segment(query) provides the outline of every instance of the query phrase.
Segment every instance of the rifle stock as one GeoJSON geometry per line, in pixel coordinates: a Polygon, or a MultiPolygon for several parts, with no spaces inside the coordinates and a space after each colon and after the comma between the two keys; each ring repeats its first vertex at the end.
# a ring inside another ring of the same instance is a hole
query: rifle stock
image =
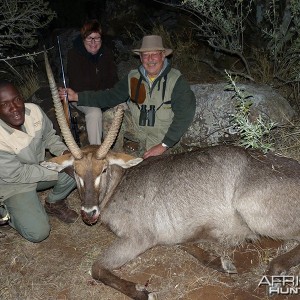
{"type": "Polygon", "coordinates": [[[71,116],[69,108],[69,104],[67,98],[68,97],[64,97],[64,100],[62,100],[63,107],[64,111],[65,117],[67,121],[69,128],[71,128],[71,123],[70,116],[71,116]]]}

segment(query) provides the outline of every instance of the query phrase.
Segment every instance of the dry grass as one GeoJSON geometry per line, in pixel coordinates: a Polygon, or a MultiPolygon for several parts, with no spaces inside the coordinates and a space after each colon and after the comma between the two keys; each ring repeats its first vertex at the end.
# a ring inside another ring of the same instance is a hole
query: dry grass
{"type": "Polygon", "coordinates": [[[20,91],[21,95],[23,95],[24,99],[28,99],[35,91],[37,91],[40,86],[40,85],[37,73],[32,69],[31,68],[27,68],[22,70],[22,80],[19,81],[18,87],[20,91]]]}
{"type": "Polygon", "coordinates": [[[267,138],[274,143],[275,151],[280,154],[284,156],[290,157],[300,161],[300,121],[298,120],[291,121],[284,126],[279,127],[271,131],[271,135],[267,138]]]}
{"type": "Polygon", "coordinates": [[[252,57],[253,62],[251,64],[252,73],[254,74],[256,81],[261,83],[264,84],[271,84],[273,80],[273,67],[270,62],[267,51],[255,48],[252,49],[252,53],[253,59],[252,57]]]}

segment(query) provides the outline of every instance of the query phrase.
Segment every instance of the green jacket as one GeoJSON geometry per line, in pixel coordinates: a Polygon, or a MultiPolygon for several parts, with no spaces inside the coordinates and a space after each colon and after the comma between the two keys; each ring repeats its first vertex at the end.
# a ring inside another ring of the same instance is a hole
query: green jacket
{"type": "Polygon", "coordinates": [[[59,179],[57,171],[48,170],[38,164],[45,159],[45,149],[49,149],[52,154],[57,156],[62,154],[67,148],[65,144],[61,141],[59,136],[55,134],[52,123],[42,110],[37,105],[30,103],[25,103],[25,121],[22,127],[22,131],[14,129],[0,119],[0,202],[15,194],[30,191],[36,189],[38,181],[50,181],[59,179]]]}
{"type": "MultiPolygon", "coordinates": [[[[156,95],[154,96],[162,98],[163,88],[163,81],[166,81],[166,85],[168,85],[168,74],[171,72],[180,72],[171,68],[171,67],[167,60],[165,60],[164,68],[161,73],[150,86],[145,70],[142,65],[136,70],[130,72],[128,76],[119,81],[112,89],[103,91],[87,91],[78,93],[78,105],[104,108],[113,107],[130,99],[130,101],[135,101],[135,89],[130,86],[130,77],[133,72],[139,72],[142,83],[146,87],[146,92],[150,98],[149,104],[151,104],[151,96],[156,95]]],[[[169,127],[166,131],[165,135],[161,141],[170,147],[175,145],[186,131],[192,122],[194,117],[196,105],[195,96],[186,80],[185,80],[181,74],[176,81],[172,90],[169,92],[171,99],[164,99],[164,101],[170,101],[172,110],[173,112],[169,127]]]]}

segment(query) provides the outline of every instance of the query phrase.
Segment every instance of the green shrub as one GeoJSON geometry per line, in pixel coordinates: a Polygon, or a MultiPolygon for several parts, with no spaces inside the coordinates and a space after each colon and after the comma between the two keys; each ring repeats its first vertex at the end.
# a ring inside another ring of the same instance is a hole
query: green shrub
{"type": "Polygon", "coordinates": [[[270,150],[274,150],[274,144],[266,141],[265,137],[269,135],[271,130],[276,126],[276,123],[267,120],[260,115],[254,120],[249,120],[250,110],[253,103],[252,98],[254,97],[246,92],[246,91],[239,88],[233,78],[228,74],[230,82],[226,89],[235,92],[233,97],[236,101],[236,112],[232,116],[231,123],[234,129],[238,132],[239,138],[236,143],[241,146],[248,148],[261,149],[264,153],[270,150]]]}

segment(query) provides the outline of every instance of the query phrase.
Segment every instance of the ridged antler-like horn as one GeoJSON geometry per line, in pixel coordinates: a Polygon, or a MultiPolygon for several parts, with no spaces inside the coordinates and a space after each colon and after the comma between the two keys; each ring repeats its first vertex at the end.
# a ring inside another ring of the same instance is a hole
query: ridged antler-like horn
{"type": "Polygon", "coordinates": [[[69,127],[66,120],[64,112],[63,107],[60,100],[57,87],[54,78],[52,70],[49,63],[48,57],[46,51],[44,51],[45,62],[46,70],[53,101],[57,120],[65,142],[70,151],[74,157],[76,159],[80,159],[84,156],[81,150],[76,143],[69,127]]]}
{"type": "Polygon", "coordinates": [[[120,127],[122,122],[123,114],[124,116],[124,111],[127,107],[125,103],[117,106],[117,107],[113,121],[111,126],[103,142],[100,146],[96,153],[96,158],[99,159],[103,159],[106,155],[116,138],[120,127]]]}

